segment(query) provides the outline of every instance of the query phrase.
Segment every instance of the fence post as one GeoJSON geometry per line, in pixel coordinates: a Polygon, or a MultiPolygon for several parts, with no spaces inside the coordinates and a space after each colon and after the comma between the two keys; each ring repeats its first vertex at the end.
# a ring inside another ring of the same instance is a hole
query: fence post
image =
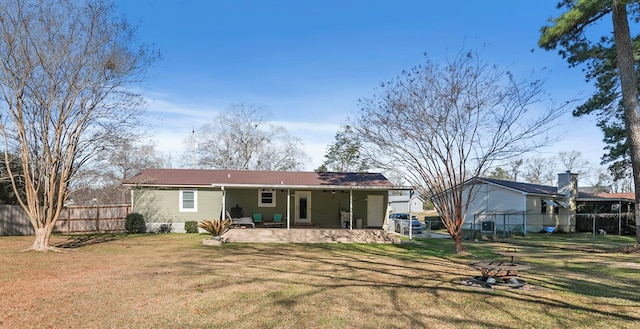
{"type": "Polygon", "coordinates": [[[67,206],[67,235],[71,234],[70,233],[70,225],[71,219],[70,212],[70,208],[71,207],[67,206]]]}
{"type": "Polygon", "coordinates": [[[100,207],[98,204],[96,207],[96,230],[98,234],[100,231],[100,207]]]}

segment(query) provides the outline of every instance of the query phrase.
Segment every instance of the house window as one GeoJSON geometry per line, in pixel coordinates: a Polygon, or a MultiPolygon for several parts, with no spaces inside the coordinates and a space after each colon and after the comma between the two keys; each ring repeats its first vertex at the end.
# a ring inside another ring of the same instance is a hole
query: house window
{"type": "Polygon", "coordinates": [[[261,207],[275,207],[276,205],[276,195],[275,190],[271,189],[260,189],[262,190],[258,190],[258,206],[261,207]]]}
{"type": "Polygon", "coordinates": [[[559,214],[559,211],[560,205],[554,201],[547,199],[542,199],[541,206],[541,214],[549,214],[547,213],[559,214]],[[552,210],[550,213],[549,208],[550,206],[552,210]]]}
{"type": "Polygon", "coordinates": [[[179,199],[179,212],[197,212],[197,190],[180,190],[179,199]]]}

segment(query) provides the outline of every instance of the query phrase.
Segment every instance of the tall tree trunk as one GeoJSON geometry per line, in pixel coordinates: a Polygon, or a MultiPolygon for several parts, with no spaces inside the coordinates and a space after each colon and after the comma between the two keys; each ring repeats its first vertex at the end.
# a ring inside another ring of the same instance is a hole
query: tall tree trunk
{"type": "Polygon", "coordinates": [[[636,235],[637,242],[640,243],[640,117],[638,113],[638,89],[636,73],[634,67],[634,62],[633,51],[629,29],[626,6],[625,2],[619,1],[613,1],[613,5],[612,15],[614,31],[614,37],[618,66],[620,74],[625,123],[627,130],[627,141],[629,146],[633,172],[636,204],[635,209],[636,235]]]}
{"type": "Polygon", "coordinates": [[[48,223],[43,226],[35,228],[35,239],[32,245],[28,250],[43,251],[48,251],[54,249],[50,245],[50,241],[51,233],[55,224],[48,223]]]}
{"type": "Polygon", "coordinates": [[[469,253],[467,249],[463,246],[462,241],[462,233],[456,233],[458,234],[453,234],[452,237],[454,241],[455,249],[457,255],[468,255],[469,253]]]}

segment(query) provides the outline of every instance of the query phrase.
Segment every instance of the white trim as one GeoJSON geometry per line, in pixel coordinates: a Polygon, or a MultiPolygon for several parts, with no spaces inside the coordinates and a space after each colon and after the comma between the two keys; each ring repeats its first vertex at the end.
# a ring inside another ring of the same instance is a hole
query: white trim
{"type": "Polygon", "coordinates": [[[297,223],[303,223],[307,224],[311,223],[312,218],[311,217],[311,203],[312,191],[295,191],[295,204],[294,206],[295,210],[294,221],[297,223]],[[301,196],[305,195],[306,201],[305,218],[300,218],[300,210],[301,212],[300,206],[301,196]]]}
{"type": "Polygon", "coordinates": [[[262,188],[264,189],[258,189],[258,207],[276,207],[276,194],[277,194],[275,189],[268,189],[262,188]],[[263,193],[271,193],[271,202],[269,203],[264,203],[263,200],[263,193]]]}
{"type": "Polygon", "coordinates": [[[179,192],[179,212],[197,212],[198,206],[198,193],[197,189],[180,189],[179,192]],[[184,202],[183,204],[184,199],[183,196],[185,192],[193,192],[194,204],[193,208],[184,208],[184,202]]]}

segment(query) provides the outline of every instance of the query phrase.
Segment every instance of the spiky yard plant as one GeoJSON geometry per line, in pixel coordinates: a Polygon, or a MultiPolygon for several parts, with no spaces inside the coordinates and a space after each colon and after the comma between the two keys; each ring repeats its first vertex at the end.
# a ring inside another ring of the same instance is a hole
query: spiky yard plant
{"type": "Polygon", "coordinates": [[[203,229],[212,234],[213,237],[218,237],[220,236],[230,229],[231,225],[231,221],[228,217],[224,219],[203,220],[198,223],[198,227],[203,229]]]}

